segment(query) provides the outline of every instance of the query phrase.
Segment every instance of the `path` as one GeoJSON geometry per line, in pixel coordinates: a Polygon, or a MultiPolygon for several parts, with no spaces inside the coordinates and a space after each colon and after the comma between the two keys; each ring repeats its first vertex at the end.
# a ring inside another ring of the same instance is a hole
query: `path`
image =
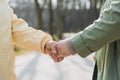
{"type": "Polygon", "coordinates": [[[26,54],[21,56],[17,56],[16,59],[16,72],[18,80],[91,80],[93,68],[94,63],[91,57],[92,55],[84,59],[77,55],[68,57],[63,61],[59,63],[54,63],[52,59],[50,57],[43,54],[36,53],[34,52],[29,53],[31,54],[26,54]]]}

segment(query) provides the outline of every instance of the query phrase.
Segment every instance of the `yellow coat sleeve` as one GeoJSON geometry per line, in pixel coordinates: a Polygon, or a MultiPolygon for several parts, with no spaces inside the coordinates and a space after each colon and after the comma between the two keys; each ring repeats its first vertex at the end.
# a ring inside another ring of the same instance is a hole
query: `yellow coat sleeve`
{"type": "Polygon", "coordinates": [[[12,34],[13,42],[18,45],[22,47],[24,47],[28,49],[44,53],[44,47],[46,43],[48,40],[52,40],[51,36],[48,34],[40,30],[37,30],[33,28],[28,26],[28,25],[24,20],[17,17],[13,12],[12,10],[12,34]]]}

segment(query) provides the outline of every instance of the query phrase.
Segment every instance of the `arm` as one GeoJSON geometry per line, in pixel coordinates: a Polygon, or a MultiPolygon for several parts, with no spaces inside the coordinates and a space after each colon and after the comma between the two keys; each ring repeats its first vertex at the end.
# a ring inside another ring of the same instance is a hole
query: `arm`
{"type": "Polygon", "coordinates": [[[27,23],[22,19],[18,18],[15,14],[14,15],[12,10],[12,34],[13,42],[18,45],[22,47],[28,48],[28,49],[40,52],[43,52],[44,54],[44,49],[45,45],[48,40],[52,40],[51,36],[48,34],[47,34],[44,32],[40,30],[36,30],[33,28],[29,27],[27,23]]]}
{"type": "Polygon", "coordinates": [[[98,19],[99,20],[97,20],[91,25],[86,28],[86,29],[81,32],[80,32],[77,34],[70,40],[72,45],[73,45],[73,47],[76,51],[77,53],[83,57],[87,56],[88,55],[93,52],[98,50],[105,45],[105,44],[110,43],[119,39],[120,39],[120,1],[118,0],[117,1],[113,1],[110,6],[109,8],[103,10],[103,11],[98,19]]]}

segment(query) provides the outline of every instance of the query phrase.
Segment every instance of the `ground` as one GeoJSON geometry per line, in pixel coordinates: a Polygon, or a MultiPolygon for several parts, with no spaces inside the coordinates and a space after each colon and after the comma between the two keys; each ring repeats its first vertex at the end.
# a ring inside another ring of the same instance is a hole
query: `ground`
{"type": "Polygon", "coordinates": [[[16,73],[18,80],[92,80],[92,74],[93,70],[94,62],[93,58],[94,54],[91,55],[86,58],[82,58],[78,55],[68,57],[64,59],[64,61],[57,63],[53,62],[53,60],[47,55],[46,55],[39,53],[33,52],[29,52],[29,53],[22,55],[17,56],[16,59],[16,73]]]}

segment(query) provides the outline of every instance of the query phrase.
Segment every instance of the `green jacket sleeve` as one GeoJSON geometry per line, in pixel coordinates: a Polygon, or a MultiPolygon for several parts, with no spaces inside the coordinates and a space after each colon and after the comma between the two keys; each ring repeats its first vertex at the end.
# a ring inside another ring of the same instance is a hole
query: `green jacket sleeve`
{"type": "Polygon", "coordinates": [[[70,39],[71,43],[72,43],[73,47],[77,52],[80,56],[85,57],[89,55],[89,54],[98,50],[106,44],[110,43],[119,39],[120,39],[120,1],[118,0],[114,1],[113,0],[108,8],[104,8],[104,9],[101,13],[99,18],[97,19],[99,20],[94,21],[92,25],[89,26],[82,31],[78,33],[70,39]]]}

